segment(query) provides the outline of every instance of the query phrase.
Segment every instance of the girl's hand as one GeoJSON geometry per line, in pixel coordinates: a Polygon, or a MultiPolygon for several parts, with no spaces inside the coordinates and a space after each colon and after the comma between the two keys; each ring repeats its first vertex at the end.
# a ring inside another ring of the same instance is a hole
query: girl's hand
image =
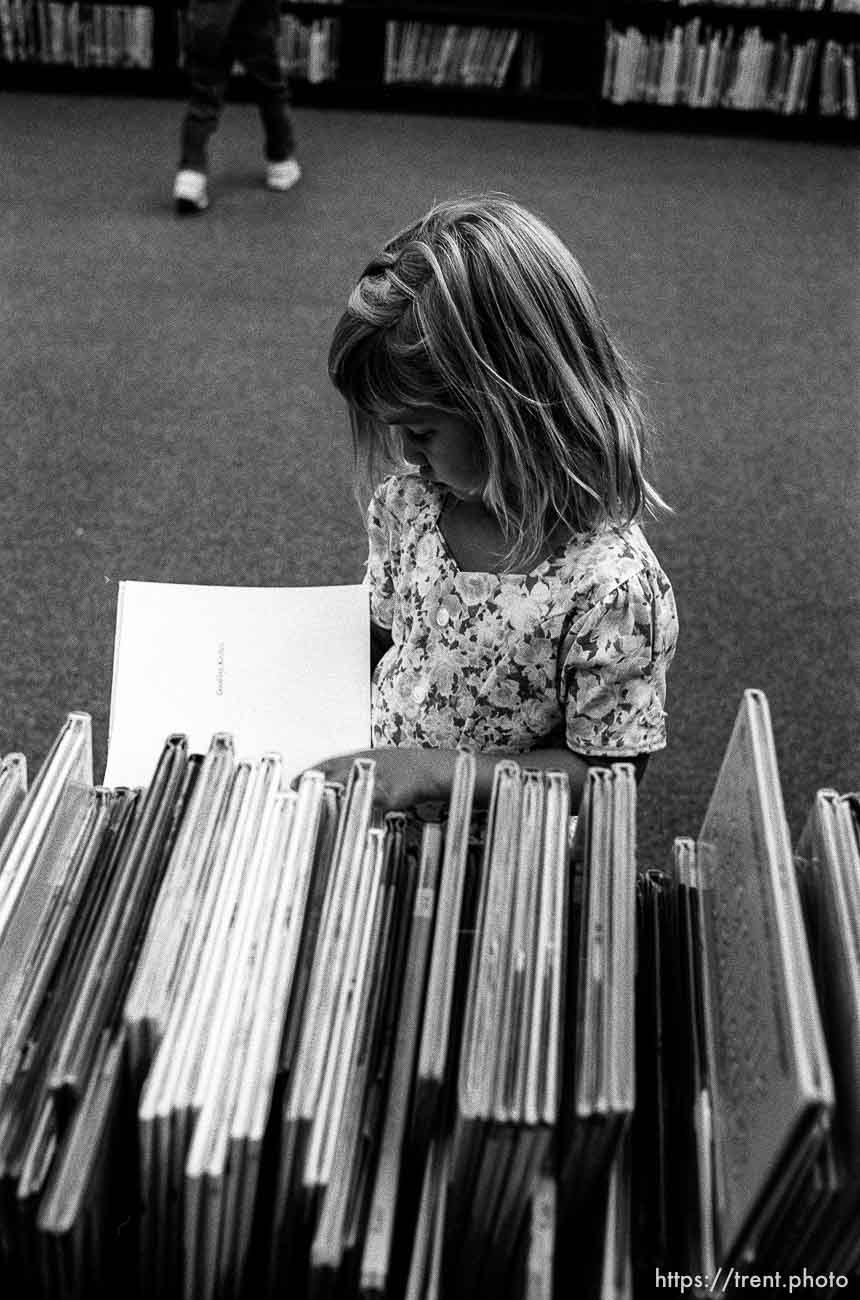
{"type": "Polygon", "coordinates": [[[381,747],[335,756],[312,766],[323,772],[327,781],[347,784],[354,759],[371,759],[375,764],[374,803],[386,811],[408,809],[416,804],[444,800],[449,797],[456,755],[454,751],[417,748],[381,747]]]}

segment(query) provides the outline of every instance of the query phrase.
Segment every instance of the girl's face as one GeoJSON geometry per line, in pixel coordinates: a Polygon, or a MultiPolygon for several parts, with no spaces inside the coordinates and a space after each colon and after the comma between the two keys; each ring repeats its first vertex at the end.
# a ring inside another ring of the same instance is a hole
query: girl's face
{"type": "Polygon", "coordinates": [[[478,500],[488,478],[478,439],[471,424],[462,418],[424,407],[416,410],[401,412],[392,425],[401,435],[405,458],[417,467],[424,478],[447,489],[454,495],[463,500],[478,500]]]}

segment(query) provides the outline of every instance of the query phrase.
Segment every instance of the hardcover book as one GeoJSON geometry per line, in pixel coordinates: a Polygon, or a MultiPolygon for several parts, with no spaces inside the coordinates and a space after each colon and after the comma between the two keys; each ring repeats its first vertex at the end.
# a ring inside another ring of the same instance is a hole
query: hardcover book
{"type": "Polygon", "coordinates": [[[103,784],[138,786],[148,782],[167,733],[186,733],[190,749],[204,753],[214,732],[232,734],[239,757],[277,751],[282,757],[286,782],[326,757],[370,746],[370,633],[367,589],[359,585],[297,588],[225,587],[121,581],[119,585],[107,765],[103,784]]]}

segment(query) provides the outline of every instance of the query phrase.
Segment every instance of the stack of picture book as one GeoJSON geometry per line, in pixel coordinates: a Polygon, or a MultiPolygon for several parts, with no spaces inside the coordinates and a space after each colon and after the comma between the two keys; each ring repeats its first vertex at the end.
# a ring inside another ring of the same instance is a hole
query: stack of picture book
{"type": "Polygon", "coordinates": [[[632,1112],[632,981],[635,783],[630,765],[591,772],[578,857],[566,777],[500,761],[486,817],[474,815],[474,756],[460,753],[448,815],[438,823],[374,809],[374,762],[356,758],[346,789],[310,768],[291,789],[277,753],[238,759],[230,735],[216,732],[205,754],[190,753],[185,735],[167,736],[150,782],[137,788],[93,785],[89,717],[71,713],[29,791],[19,756],[8,756],[0,773],[0,809],[7,829],[0,856],[0,1060],[0,1261],[14,1295],[91,1298],[131,1290],[147,1296],[218,1297],[282,1293],[399,1296],[503,1294],[514,1277],[529,1278],[525,1293],[552,1293],[557,1225],[568,1205],[602,1200],[632,1112]]]}
{"type": "Polygon", "coordinates": [[[673,1270],[704,1295],[731,1279],[807,1270],[817,1290],[845,1290],[860,1268],[860,799],[819,790],[794,850],[784,812],[767,701],[759,691],[745,692],[698,836],[678,839],[663,865],[636,863],[636,780],[631,763],[590,768],[578,807],[563,774],[529,769],[527,754],[498,761],[487,809],[476,806],[474,755],[459,752],[450,800],[436,820],[376,806],[373,752],[354,758],[346,785],[331,783],[311,761],[317,726],[324,752],[361,750],[367,722],[366,598],[359,588],[286,595],[158,591],[131,583],[120,598],[107,781],[94,783],[90,716],[71,712],[32,782],[21,754],[0,761],[0,1295],[31,1300],[334,1298],[560,1300],[568,1295],[638,1300],[673,1270]],[[270,660],[261,627],[323,647],[310,674],[281,647],[270,660]]]}

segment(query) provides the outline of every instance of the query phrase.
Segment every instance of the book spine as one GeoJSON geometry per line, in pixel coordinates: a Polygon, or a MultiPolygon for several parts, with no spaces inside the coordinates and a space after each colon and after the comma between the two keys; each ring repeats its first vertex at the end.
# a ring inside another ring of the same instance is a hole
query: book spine
{"type": "Polygon", "coordinates": [[[843,115],[850,120],[856,121],[858,117],[858,101],[855,56],[855,47],[850,46],[845,49],[842,57],[843,89],[842,101],[843,109],[843,115]]]}
{"type": "Polygon", "coordinates": [[[0,0],[0,46],[5,61],[11,63],[15,62],[15,47],[12,14],[10,0],[0,0]]]}
{"type": "Polygon", "coordinates": [[[841,106],[840,102],[839,85],[841,66],[841,48],[834,40],[828,40],[825,45],[821,68],[818,111],[823,116],[834,116],[839,114],[841,106]]]}
{"type": "Polygon", "coordinates": [[[677,102],[679,83],[679,74],[681,63],[683,34],[681,26],[675,26],[673,30],[662,72],[658,97],[658,103],[665,105],[672,105],[677,102]]]}
{"type": "Polygon", "coordinates": [[[326,33],[323,23],[316,19],[311,25],[309,43],[307,73],[308,82],[312,84],[318,84],[325,80],[326,48],[326,33]]]}
{"type": "Polygon", "coordinates": [[[699,18],[695,18],[685,25],[682,45],[681,58],[678,76],[678,102],[685,105],[690,104],[696,52],[698,45],[700,22],[699,18]]]}
{"type": "Polygon", "coordinates": [[[606,101],[611,99],[618,51],[617,34],[609,22],[605,25],[604,50],[604,55],[601,86],[601,100],[606,101]]]}
{"type": "Polygon", "coordinates": [[[809,38],[803,48],[803,61],[799,99],[799,113],[807,113],[808,103],[813,74],[819,51],[819,43],[817,39],[809,38]]]}
{"type": "Polygon", "coordinates": [[[637,99],[643,100],[647,103],[658,103],[665,72],[668,71],[667,44],[664,38],[652,35],[646,39],[644,76],[637,88],[637,99]]]}
{"type": "Polygon", "coordinates": [[[792,47],[788,84],[783,109],[784,115],[793,115],[797,113],[798,109],[803,68],[803,52],[800,44],[792,47]]]}
{"type": "Polygon", "coordinates": [[[506,83],[513,58],[520,40],[520,33],[518,29],[513,29],[507,33],[506,42],[497,68],[495,84],[496,88],[502,89],[506,83]]]}

